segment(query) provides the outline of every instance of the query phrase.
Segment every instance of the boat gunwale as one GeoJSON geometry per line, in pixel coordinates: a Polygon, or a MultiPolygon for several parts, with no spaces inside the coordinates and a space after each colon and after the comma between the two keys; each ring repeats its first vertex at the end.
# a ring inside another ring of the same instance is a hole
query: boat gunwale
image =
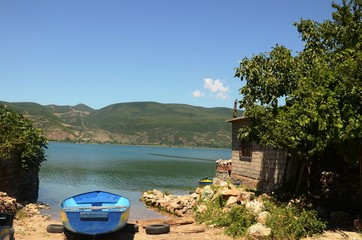
{"type": "Polygon", "coordinates": [[[84,210],[94,210],[111,209],[125,209],[125,210],[129,208],[129,206],[118,206],[114,205],[116,206],[74,206],[62,207],[62,210],[66,212],[68,211],[72,211],[79,210],[79,211],[84,210]]]}

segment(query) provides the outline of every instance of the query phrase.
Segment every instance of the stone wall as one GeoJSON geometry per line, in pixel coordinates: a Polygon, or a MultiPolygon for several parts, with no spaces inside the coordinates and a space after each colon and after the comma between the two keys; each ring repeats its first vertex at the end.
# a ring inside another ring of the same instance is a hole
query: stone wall
{"type": "Polygon", "coordinates": [[[286,157],[286,153],[278,151],[268,147],[261,148],[258,144],[252,142],[252,153],[250,158],[240,157],[238,132],[241,127],[247,126],[248,122],[246,118],[236,118],[228,121],[232,123],[232,164],[231,179],[238,181],[245,186],[265,191],[270,191],[279,188],[283,183],[285,170],[287,165],[286,157]]]}
{"type": "Polygon", "coordinates": [[[36,202],[38,197],[39,183],[38,170],[26,170],[21,167],[16,161],[0,159],[0,191],[5,192],[10,196],[16,198],[18,202],[36,202]]]}

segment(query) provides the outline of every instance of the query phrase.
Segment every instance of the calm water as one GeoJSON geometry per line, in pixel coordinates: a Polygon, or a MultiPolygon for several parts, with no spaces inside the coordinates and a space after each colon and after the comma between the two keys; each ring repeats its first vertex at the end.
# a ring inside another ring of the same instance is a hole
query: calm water
{"type": "Polygon", "coordinates": [[[131,146],[100,144],[76,144],[51,142],[46,151],[47,161],[42,164],[40,172],[40,181],[39,200],[52,206],[50,213],[54,219],[59,217],[59,206],[61,201],[68,197],[79,193],[96,190],[102,190],[120,194],[130,199],[131,203],[131,219],[136,220],[142,218],[162,217],[157,212],[147,210],[143,203],[139,201],[143,191],[155,189],[168,191],[175,194],[184,194],[198,187],[198,179],[206,176],[213,177],[215,173],[215,161],[219,159],[231,159],[231,149],[201,149],[131,146]]]}

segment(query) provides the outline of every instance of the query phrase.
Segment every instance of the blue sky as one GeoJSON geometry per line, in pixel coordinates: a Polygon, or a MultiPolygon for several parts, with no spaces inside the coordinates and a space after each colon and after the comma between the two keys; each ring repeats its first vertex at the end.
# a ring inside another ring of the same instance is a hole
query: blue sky
{"type": "Polygon", "coordinates": [[[311,19],[320,22],[330,18],[333,11],[330,0],[263,0],[255,1],[233,0],[62,0],[0,0],[0,100],[11,102],[35,102],[40,104],[75,105],[81,102],[97,110],[113,103],[141,101],[153,101],[163,103],[177,103],[208,107],[233,107],[234,99],[240,99],[239,90],[243,83],[234,77],[234,69],[244,57],[250,57],[254,54],[270,51],[276,44],[283,45],[296,52],[302,50],[303,44],[293,23],[302,19],[311,19]]]}

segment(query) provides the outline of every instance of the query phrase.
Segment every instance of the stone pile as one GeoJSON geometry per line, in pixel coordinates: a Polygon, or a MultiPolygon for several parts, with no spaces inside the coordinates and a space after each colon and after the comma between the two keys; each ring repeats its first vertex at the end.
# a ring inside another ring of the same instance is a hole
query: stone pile
{"type": "Polygon", "coordinates": [[[193,211],[193,207],[195,206],[198,195],[195,193],[190,195],[178,196],[170,195],[162,192],[155,189],[151,191],[144,192],[142,198],[145,204],[165,211],[174,214],[179,217],[188,216],[192,215],[193,211]]]}
{"type": "Polygon", "coordinates": [[[8,195],[8,194],[4,192],[0,192],[0,212],[10,213],[14,214],[19,210],[21,210],[23,214],[24,213],[26,217],[30,217],[35,215],[39,215],[41,209],[49,209],[49,206],[45,204],[41,203],[31,203],[24,205],[18,203],[16,199],[9,196],[8,195]]]}
{"type": "Polygon", "coordinates": [[[168,212],[180,217],[189,216],[193,215],[194,208],[197,212],[202,213],[207,210],[207,206],[206,201],[211,200],[211,201],[221,197],[225,199],[226,203],[224,211],[227,212],[234,206],[238,204],[242,204],[253,213],[253,214],[257,220],[257,224],[251,226],[248,232],[249,236],[254,237],[262,237],[269,236],[271,232],[270,228],[265,227],[266,220],[270,213],[263,211],[264,207],[263,199],[269,197],[265,194],[257,197],[253,192],[247,191],[242,188],[238,188],[233,184],[214,177],[213,185],[208,185],[202,188],[197,188],[195,192],[189,195],[181,196],[175,196],[163,193],[157,190],[148,191],[143,193],[142,199],[146,205],[154,207],[168,212]]]}
{"type": "Polygon", "coordinates": [[[9,196],[4,192],[0,192],[0,212],[4,212],[11,213],[15,214],[17,210],[21,209],[23,206],[20,204],[16,202],[16,199],[9,196]]]}
{"type": "Polygon", "coordinates": [[[42,203],[29,203],[23,208],[22,209],[22,210],[25,214],[26,217],[31,217],[35,215],[41,215],[40,210],[45,209],[49,209],[51,208],[47,205],[42,203]]]}
{"type": "MultiPolygon", "coordinates": [[[[270,197],[265,194],[261,195],[257,197],[254,192],[251,192],[244,189],[236,187],[234,184],[215,178],[213,183],[216,188],[211,186],[206,186],[202,189],[197,189],[196,191],[199,196],[198,200],[203,200],[208,199],[212,201],[220,197],[227,201],[226,202],[223,212],[227,212],[234,206],[240,204],[244,205],[254,216],[257,221],[257,223],[253,225],[248,229],[247,233],[249,237],[253,238],[268,237],[271,233],[271,229],[266,227],[265,224],[267,219],[270,215],[270,213],[266,211],[263,211],[264,207],[263,199],[270,197]],[[218,189],[215,191],[212,189],[218,189]]],[[[195,210],[201,213],[207,210],[207,204],[204,203],[204,201],[198,201],[198,203],[195,210]]]]}

